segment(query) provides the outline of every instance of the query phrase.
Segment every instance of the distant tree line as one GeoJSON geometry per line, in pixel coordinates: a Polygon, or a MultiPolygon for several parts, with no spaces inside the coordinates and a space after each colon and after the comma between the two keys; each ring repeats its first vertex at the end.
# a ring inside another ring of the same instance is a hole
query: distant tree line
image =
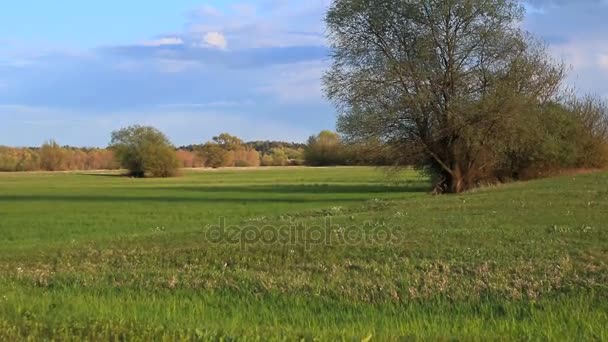
{"type": "Polygon", "coordinates": [[[91,148],[78,148],[66,146],[61,147],[55,141],[51,140],[36,148],[17,148],[0,146],[0,172],[21,171],[57,171],[80,170],[101,170],[116,169],[120,166],[116,162],[112,152],[107,149],[91,148]]]}
{"type": "MultiPolygon", "coordinates": [[[[135,177],[168,177],[177,175],[180,168],[205,168],[276,166],[406,166],[417,165],[416,145],[394,145],[371,138],[357,141],[345,140],[338,133],[326,130],[310,137],[306,143],[293,143],[273,141],[244,142],[238,137],[225,133],[220,134],[204,144],[175,147],[163,133],[152,127],[135,125],[113,132],[110,145],[106,148],[79,148],[60,145],[53,140],[45,142],[41,147],[19,148],[0,146],[0,172],[35,171],[105,170],[127,169],[129,175],[135,177]]],[[[534,134],[530,127],[522,126],[520,135],[511,138],[516,139],[537,139],[537,143],[519,145],[520,149],[511,151],[501,170],[501,177],[527,179],[548,175],[564,168],[603,168],[608,166],[608,117],[606,104],[594,98],[589,97],[581,100],[572,98],[567,106],[555,104],[546,118],[552,139],[534,134]]]]}
{"type": "Polygon", "coordinates": [[[176,175],[179,168],[203,168],[277,166],[288,166],[387,165],[391,164],[389,154],[383,154],[381,146],[368,144],[350,145],[344,144],[337,132],[323,131],[317,135],[310,137],[308,143],[296,143],[273,141],[261,141],[245,142],[238,137],[225,133],[219,134],[206,143],[176,148],[163,133],[152,127],[134,125],[112,133],[110,145],[106,148],[79,148],[67,146],[61,146],[53,140],[44,143],[41,147],[29,148],[0,147],[0,172],[33,171],[107,170],[122,169],[128,170],[129,175],[135,177],[151,176],[156,177],[168,177],[176,175]]]}

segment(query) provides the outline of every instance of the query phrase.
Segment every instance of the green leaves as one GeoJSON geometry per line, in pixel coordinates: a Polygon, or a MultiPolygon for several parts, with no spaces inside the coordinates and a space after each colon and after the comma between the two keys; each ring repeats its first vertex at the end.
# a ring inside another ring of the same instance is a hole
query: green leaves
{"type": "Polygon", "coordinates": [[[130,175],[136,177],[152,176],[155,177],[169,177],[177,175],[178,162],[174,147],[163,133],[152,127],[144,126],[134,125],[112,133],[112,139],[109,148],[114,151],[115,156],[123,168],[127,169],[130,175]]]}

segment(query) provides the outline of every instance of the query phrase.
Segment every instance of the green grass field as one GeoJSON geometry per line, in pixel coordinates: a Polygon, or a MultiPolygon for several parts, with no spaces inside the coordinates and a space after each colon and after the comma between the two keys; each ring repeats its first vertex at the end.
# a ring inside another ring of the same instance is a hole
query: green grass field
{"type": "Polygon", "coordinates": [[[372,168],[297,168],[262,170],[191,172],[174,179],[133,179],[107,174],[0,174],[0,340],[255,340],[490,340],[608,340],[608,174],[581,175],[506,185],[453,196],[429,196],[427,180],[413,171],[388,173],[372,168]]]}

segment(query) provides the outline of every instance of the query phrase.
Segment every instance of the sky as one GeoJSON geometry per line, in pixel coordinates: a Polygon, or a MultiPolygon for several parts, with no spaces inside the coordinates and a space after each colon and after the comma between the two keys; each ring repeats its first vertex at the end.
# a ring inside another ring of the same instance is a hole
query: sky
{"type": "MultiPolygon", "coordinates": [[[[51,138],[63,145],[102,147],[108,145],[111,131],[133,124],[152,125],[163,131],[177,146],[205,142],[221,132],[228,132],[247,140],[266,139],[301,142],[322,129],[335,129],[336,109],[324,98],[320,79],[330,63],[322,18],[331,0],[174,0],[170,1],[130,0],[22,0],[4,2],[0,17],[0,145],[21,146],[37,146],[51,138]]],[[[567,83],[581,93],[591,93],[608,98],[608,0],[527,0],[524,28],[545,41],[554,57],[567,63],[571,69],[567,83]]]]}

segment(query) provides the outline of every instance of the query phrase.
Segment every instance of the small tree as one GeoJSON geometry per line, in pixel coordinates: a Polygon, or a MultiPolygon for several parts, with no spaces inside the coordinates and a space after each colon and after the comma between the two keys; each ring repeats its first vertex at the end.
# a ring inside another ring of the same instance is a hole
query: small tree
{"type": "Polygon", "coordinates": [[[46,171],[57,171],[62,170],[65,159],[65,151],[53,140],[49,140],[42,145],[40,151],[40,160],[41,168],[46,171]]]}
{"type": "Polygon", "coordinates": [[[225,166],[228,159],[228,151],[223,148],[218,144],[213,142],[208,142],[201,147],[198,151],[198,153],[205,166],[206,167],[217,168],[225,166]]]}
{"type": "Polygon", "coordinates": [[[233,158],[234,162],[234,166],[241,167],[255,167],[260,165],[260,154],[256,150],[246,146],[242,146],[237,149],[233,151],[229,151],[235,156],[233,158]]]}
{"type": "Polygon", "coordinates": [[[223,133],[218,136],[214,137],[213,136],[213,141],[219,145],[225,150],[233,151],[239,148],[243,145],[243,141],[239,138],[235,136],[233,136],[227,133],[223,133]]]}
{"type": "Polygon", "coordinates": [[[274,162],[274,160],[272,156],[268,154],[266,154],[261,157],[261,166],[273,166],[274,162]]]}
{"type": "Polygon", "coordinates": [[[287,155],[286,151],[282,148],[274,148],[272,149],[271,150],[271,156],[273,161],[272,164],[274,166],[284,166],[288,165],[289,161],[288,155],[287,155]]]}
{"type": "Polygon", "coordinates": [[[597,97],[588,95],[581,99],[573,97],[568,101],[567,106],[569,110],[573,113],[576,119],[580,124],[581,130],[577,140],[581,149],[578,162],[580,167],[597,167],[602,168],[608,166],[608,103],[597,97]]]}
{"type": "Polygon", "coordinates": [[[113,132],[110,147],[121,166],[129,171],[129,175],[136,177],[152,176],[153,177],[169,177],[177,175],[178,165],[178,161],[174,147],[163,133],[152,127],[135,125],[113,132]]]}
{"type": "Polygon", "coordinates": [[[304,151],[304,159],[307,164],[313,166],[320,166],[339,165],[344,163],[344,148],[340,137],[337,133],[326,130],[324,130],[316,136],[311,136],[308,141],[308,144],[304,151]]]}

